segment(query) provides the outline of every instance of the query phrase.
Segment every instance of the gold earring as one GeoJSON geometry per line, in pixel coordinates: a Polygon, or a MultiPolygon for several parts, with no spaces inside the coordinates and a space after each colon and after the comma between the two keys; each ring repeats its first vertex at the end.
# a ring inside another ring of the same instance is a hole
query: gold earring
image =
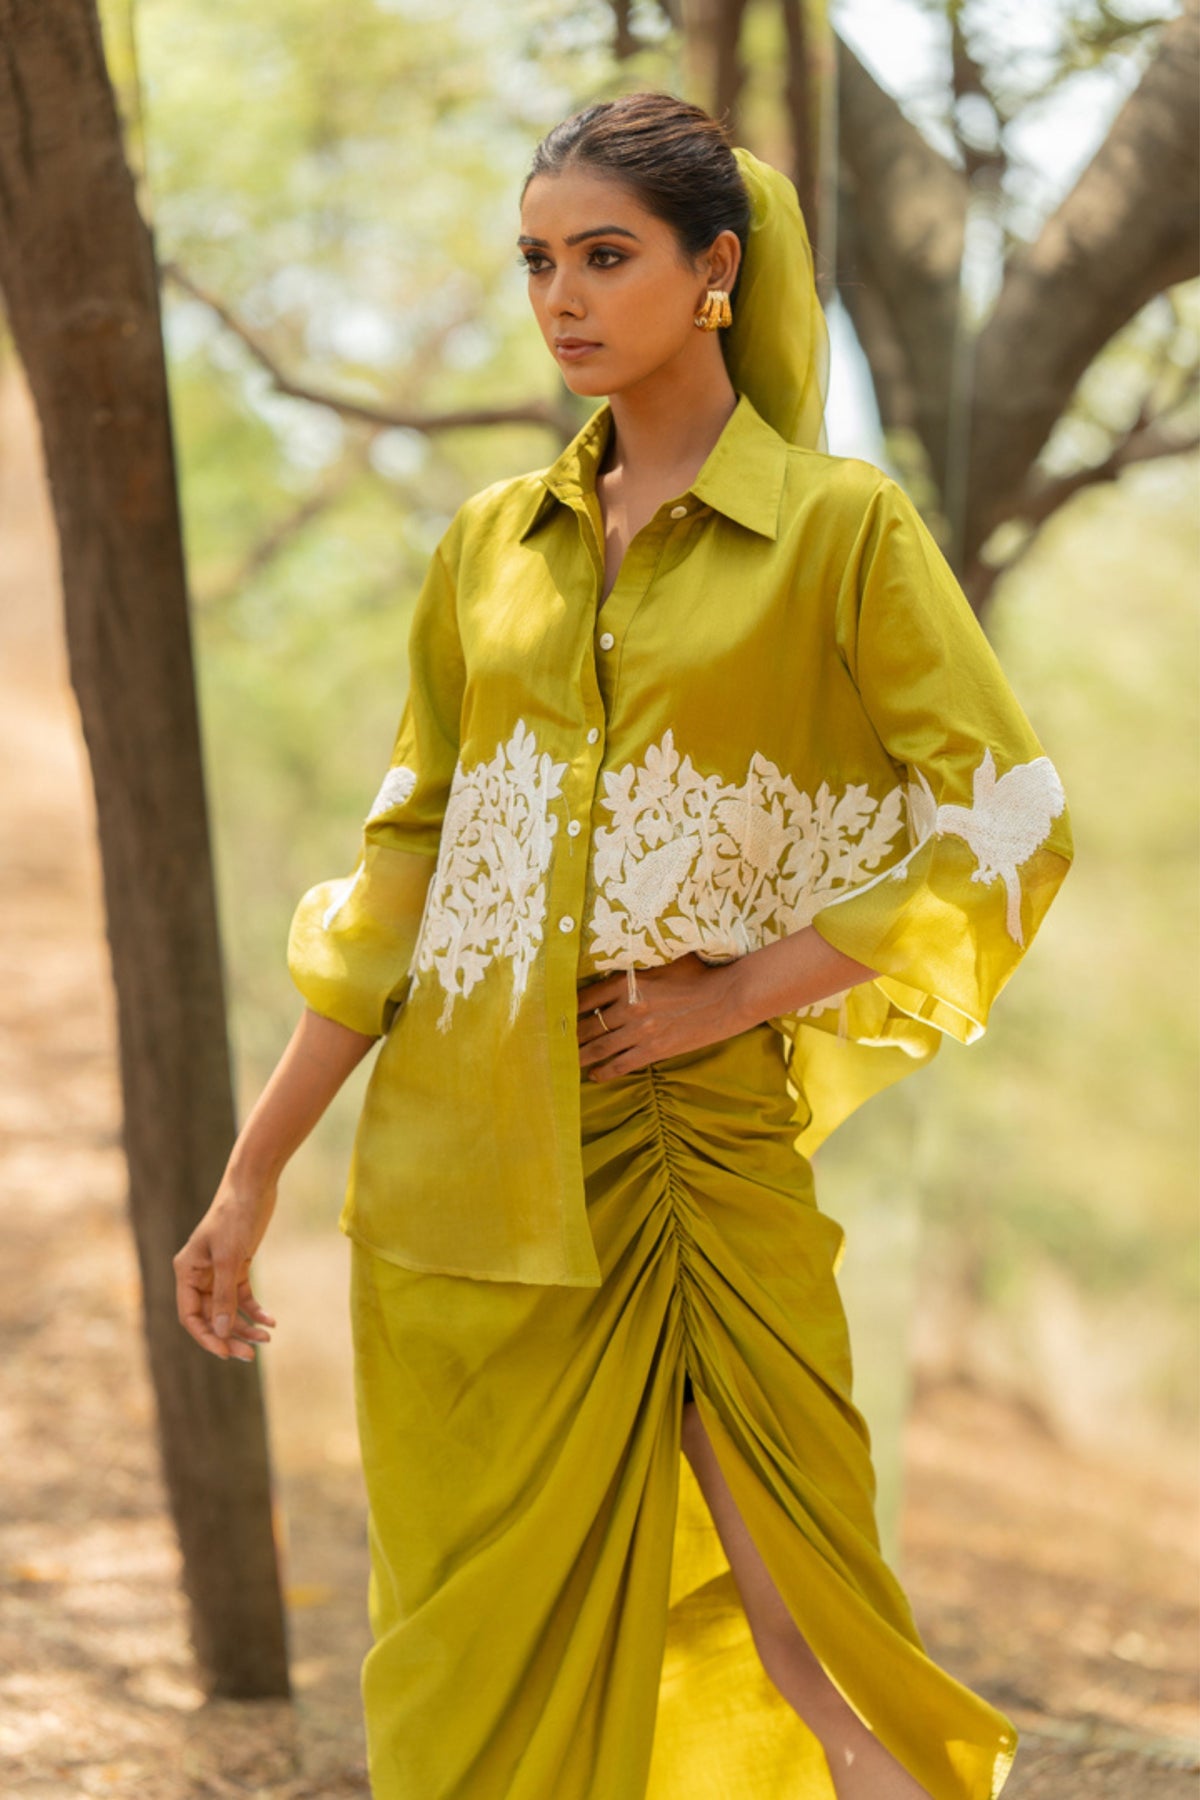
{"type": "Polygon", "coordinates": [[[732,325],[732,312],[728,294],[724,290],[709,289],[704,303],[700,310],[694,317],[694,324],[702,330],[713,330],[732,325]]]}

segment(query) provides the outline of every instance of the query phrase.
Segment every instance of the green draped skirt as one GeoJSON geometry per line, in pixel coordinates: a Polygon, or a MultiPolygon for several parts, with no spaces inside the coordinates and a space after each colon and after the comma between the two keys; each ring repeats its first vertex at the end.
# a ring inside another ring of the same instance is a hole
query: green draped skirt
{"type": "Polygon", "coordinates": [[[929,1659],[900,1584],[880,1554],[868,1428],[853,1402],[851,1350],[835,1273],[845,1233],[816,1203],[811,1164],[797,1153],[780,1036],[767,1024],[603,1084],[580,1078],[589,1217],[604,1277],[600,1288],[534,1286],[412,1271],[353,1244],[352,1299],[358,1416],[369,1506],[372,1644],[362,1678],[374,1800],[835,1800],[822,1747],[763,1672],[731,1571],[680,1442],[685,1378],[739,1509],[796,1623],[845,1700],[935,1800],[995,1800],[1010,1769],[1018,1736],[1008,1718],[929,1659]]]}

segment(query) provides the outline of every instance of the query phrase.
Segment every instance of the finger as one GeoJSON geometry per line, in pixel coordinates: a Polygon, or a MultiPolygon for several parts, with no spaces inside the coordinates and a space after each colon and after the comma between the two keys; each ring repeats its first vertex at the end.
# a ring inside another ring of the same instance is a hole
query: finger
{"type": "Polygon", "coordinates": [[[181,1307],[181,1321],[184,1327],[200,1346],[222,1359],[228,1359],[232,1353],[232,1348],[226,1341],[218,1337],[210,1326],[204,1310],[207,1294],[196,1291],[191,1302],[185,1301],[181,1307]]]}
{"type": "Polygon", "coordinates": [[[239,1284],[237,1298],[239,1311],[261,1324],[273,1326],[278,1322],[264,1308],[254,1294],[249,1277],[245,1277],[239,1284]]]}
{"type": "Polygon", "coordinates": [[[258,1342],[267,1343],[271,1341],[270,1332],[263,1327],[247,1320],[239,1313],[235,1318],[230,1330],[230,1340],[239,1340],[245,1342],[258,1342]]]}
{"type": "Polygon", "coordinates": [[[586,1023],[581,1024],[579,1035],[580,1060],[585,1062],[598,1060],[613,1051],[613,1040],[621,1035],[618,1030],[602,1028],[597,1021],[592,1021],[593,1028],[589,1031],[586,1023]]]}
{"type": "Polygon", "coordinates": [[[253,1295],[249,1294],[239,1300],[240,1311],[261,1324],[273,1327],[277,1325],[277,1320],[269,1314],[253,1295]]]}
{"type": "Polygon", "coordinates": [[[602,1032],[581,1045],[579,1050],[580,1062],[583,1067],[593,1067],[609,1060],[635,1044],[636,1040],[627,1028],[606,1034],[602,1032]]]}
{"type": "Polygon", "coordinates": [[[626,983],[625,978],[622,974],[618,976],[607,976],[597,981],[586,984],[577,990],[577,1011],[582,1014],[598,1006],[603,1006],[618,998],[625,991],[626,983]]]}
{"type": "Polygon", "coordinates": [[[619,1029],[622,1022],[615,1011],[615,1003],[610,1003],[603,1020],[590,1014],[580,1017],[577,1024],[577,1040],[581,1044],[610,1037],[619,1029]]]}
{"type": "Polygon", "coordinates": [[[587,1079],[593,1082],[600,1083],[632,1073],[645,1067],[653,1059],[635,1047],[590,1068],[587,1073],[587,1079]]]}
{"type": "Polygon", "coordinates": [[[214,1258],[212,1291],[209,1311],[213,1329],[218,1337],[225,1338],[230,1334],[237,1311],[239,1286],[238,1273],[242,1260],[226,1252],[214,1258]]]}

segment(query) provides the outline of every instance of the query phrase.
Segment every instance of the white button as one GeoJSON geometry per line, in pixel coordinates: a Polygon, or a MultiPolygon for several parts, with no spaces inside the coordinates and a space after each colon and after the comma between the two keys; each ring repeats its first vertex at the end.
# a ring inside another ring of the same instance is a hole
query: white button
{"type": "Polygon", "coordinates": [[[588,730],[586,735],[588,744],[593,744],[597,742],[600,734],[598,728],[593,727],[588,730]]]}
{"type": "Polygon", "coordinates": [[[573,837],[578,836],[582,828],[580,821],[573,819],[568,822],[567,829],[568,835],[573,837]]]}
{"type": "Polygon", "coordinates": [[[575,929],[575,921],[570,915],[563,915],[559,921],[559,929],[565,934],[569,933],[575,929]]]}
{"type": "Polygon", "coordinates": [[[671,509],[670,514],[671,518],[680,518],[686,515],[688,510],[686,505],[680,504],[671,509]]]}
{"type": "Polygon", "coordinates": [[[599,641],[600,647],[605,650],[611,649],[615,642],[615,638],[611,632],[607,631],[601,634],[599,641]]]}

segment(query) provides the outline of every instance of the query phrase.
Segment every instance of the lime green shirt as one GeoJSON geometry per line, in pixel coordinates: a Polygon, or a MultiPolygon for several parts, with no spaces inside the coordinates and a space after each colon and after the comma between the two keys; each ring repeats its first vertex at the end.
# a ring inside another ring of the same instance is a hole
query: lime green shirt
{"type": "Polygon", "coordinates": [[[1032,940],[1074,854],[1063,788],[940,550],[903,489],[871,463],[790,446],[742,395],[695,480],[636,533],[604,603],[603,524],[594,482],[612,423],[606,401],[549,467],[492,484],[461,505],[432,557],[411,621],[409,696],[352,873],[314,886],[298,902],[287,945],[290,974],[312,1010],[381,1039],[356,1133],[341,1228],[383,1256],[409,1267],[481,1278],[595,1286],[601,1277],[587,1222],[580,1144],[577,984],[607,971],[652,968],[689,951],[722,962],[810,924],[831,944],[879,972],[876,978],[774,1022],[794,1093],[798,1152],[808,1154],[869,1095],[929,1061],[946,1035],[970,1044],[1032,940]]]}

